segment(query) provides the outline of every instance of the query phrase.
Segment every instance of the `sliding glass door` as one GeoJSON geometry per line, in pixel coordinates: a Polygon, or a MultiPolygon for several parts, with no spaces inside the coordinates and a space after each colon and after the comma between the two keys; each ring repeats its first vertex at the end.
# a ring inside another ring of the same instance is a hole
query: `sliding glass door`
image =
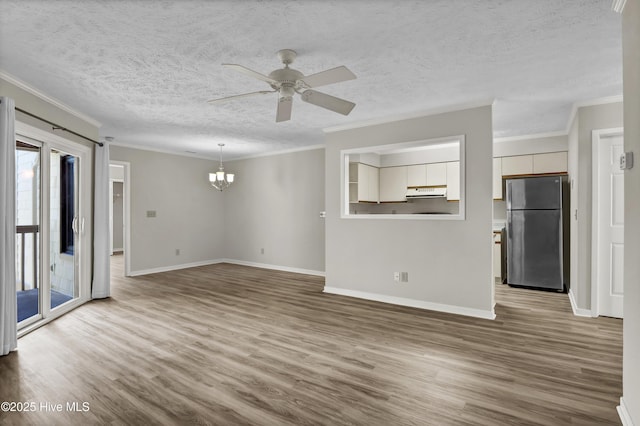
{"type": "Polygon", "coordinates": [[[62,151],[51,149],[50,154],[49,168],[50,174],[49,202],[49,262],[50,268],[49,279],[50,283],[49,296],[49,308],[52,310],[78,297],[79,293],[77,276],[78,264],[77,239],[84,225],[83,220],[78,215],[78,197],[76,189],[78,185],[77,178],[78,173],[79,159],[75,156],[62,151]]]}
{"type": "Polygon", "coordinates": [[[91,218],[91,194],[90,189],[91,163],[90,159],[91,149],[16,122],[17,141],[16,146],[16,205],[17,221],[16,256],[17,278],[16,287],[18,303],[17,321],[19,330],[27,330],[80,305],[90,299],[90,254],[91,230],[87,218],[91,218]]]}
{"type": "Polygon", "coordinates": [[[41,184],[41,149],[39,145],[17,141],[16,147],[16,264],[17,320],[21,325],[31,323],[41,318],[42,286],[40,268],[41,261],[40,254],[41,184]]]}

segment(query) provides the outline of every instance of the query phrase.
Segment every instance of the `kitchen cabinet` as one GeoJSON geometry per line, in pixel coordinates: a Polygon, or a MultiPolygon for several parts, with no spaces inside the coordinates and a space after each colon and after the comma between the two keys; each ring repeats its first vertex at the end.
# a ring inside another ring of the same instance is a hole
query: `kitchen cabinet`
{"type": "Polygon", "coordinates": [[[493,158],[493,200],[499,200],[503,199],[502,178],[502,163],[501,158],[493,158]]]}
{"type": "Polygon", "coordinates": [[[554,173],[560,173],[567,172],[567,152],[553,152],[555,153],[533,154],[533,174],[554,173]]]}
{"type": "Polygon", "coordinates": [[[420,164],[407,166],[407,187],[433,186],[445,186],[446,184],[447,174],[446,163],[431,163],[427,164],[420,164]]]}
{"type": "Polygon", "coordinates": [[[378,202],[379,182],[379,168],[361,163],[349,163],[349,203],[362,202],[378,202]]]}
{"type": "Polygon", "coordinates": [[[447,201],[460,201],[460,164],[459,160],[454,162],[450,162],[444,163],[446,175],[445,176],[445,180],[447,188],[447,201]]]}
{"type": "Polygon", "coordinates": [[[396,167],[387,167],[379,169],[379,196],[380,202],[402,202],[406,201],[407,181],[408,177],[407,166],[400,166],[396,167]]]}
{"type": "MultiPolygon", "coordinates": [[[[567,151],[562,152],[544,153],[538,154],[501,157],[501,176],[528,175],[555,173],[566,173],[568,169],[567,164],[567,151]]],[[[496,168],[494,158],[494,173],[496,168]]]]}
{"type": "Polygon", "coordinates": [[[426,165],[426,186],[442,186],[447,185],[447,163],[431,163],[426,165]]]}
{"type": "Polygon", "coordinates": [[[349,163],[349,203],[357,203],[358,201],[359,193],[358,188],[359,190],[358,179],[358,173],[359,163],[349,163]]]}
{"type": "Polygon", "coordinates": [[[367,166],[368,178],[368,199],[362,201],[379,202],[379,168],[371,166],[367,166]]]}
{"type": "Polygon", "coordinates": [[[427,186],[427,164],[419,164],[417,165],[411,165],[407,166],[407,186],[410,187],[427,186]]]}
{"type": "Polygon", "coordinates": [[[378,202],[379,180],[379,175],[378,168],[361,163],[357,163],[357,195],[358,193],[357,202],[378,202]]]}
{"type": "Polygon", "coordinates": [[[501,167],[503,176],[524,175],[529,175],[533,174],[533,155],[523,155],[519,156],[501,157],[501,167]]]}
{"type": "Polygon", "coordinates": [[[494,232],[493,237],[493,274],[494,278],[501,279],[501,264],[502,266],[501,257],[501,234],[498,232],[494,232]]]}

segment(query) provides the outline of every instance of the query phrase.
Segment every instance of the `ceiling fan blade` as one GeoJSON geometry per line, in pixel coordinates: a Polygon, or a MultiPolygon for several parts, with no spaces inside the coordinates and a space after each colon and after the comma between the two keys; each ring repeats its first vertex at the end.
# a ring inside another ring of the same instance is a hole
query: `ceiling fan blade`
{"type": "Polygon", "coordinates": [[[241,65],[235,64],[222,64],[222,66],[233,69],[255,78],[266,82],[272,84],[279,85],[279,82],[267,76],[252,70],[241,65]]]}
{"type": "Polygon", "coordinates": [[[347,116],[355,106],[355,103],[348,101],[323,93],[312,90],[307,90],[301,93],[301,97],[303,101],[347,116]]]}
{"type": "Polygon", "coordinates": [[[292,107],[292,97],[280,97],[278,101],[276,120],[276,122],[288,121],[291,117],[292,107]]]}
{"type": "Polygon", "coordinates": [[[209,100],[206,102],[213,104],[218,103],[222,103],[231,100],[257,95],[273,93],[277,92],[275,91],[258,91],[256,92],[247,93],[245,94],[235,95],[227,97],[209,100]]]}
{"type": "Polygon", "coordinates": [[[307,86],[311,88],[336,83],[357,78],[346,66],[340,66],[335,68],[324,71],[304,77],[301,79],[307,86]]]}

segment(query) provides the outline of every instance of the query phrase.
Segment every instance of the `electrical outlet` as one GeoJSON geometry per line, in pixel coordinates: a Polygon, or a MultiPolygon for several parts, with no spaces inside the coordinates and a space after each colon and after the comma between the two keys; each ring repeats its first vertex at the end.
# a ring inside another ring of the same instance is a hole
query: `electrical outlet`
{"type": "Polygon", "coordinates": [[[181,254],[179,253],[181,253],[179,248],[176,248],[175,251],[175,255],[177,256],[181,254]]]}
{"type": "Polygon", "coordinates": [[[151,218],[155,218],[156,216],[156,211],[154,210],[150,210],[146,211],[146,217],[151,218]]]}
{"type": "Polygon", "coordinates": [[[408,272],[401,272],[400,275],[400,282],[408,282],[408,272]]]}
{"type": "Polygon", "coordinates": [[[261,248],[260,253],[263,254],[264,254],[265,250],[264,252],[264,248],[261,248]]]}

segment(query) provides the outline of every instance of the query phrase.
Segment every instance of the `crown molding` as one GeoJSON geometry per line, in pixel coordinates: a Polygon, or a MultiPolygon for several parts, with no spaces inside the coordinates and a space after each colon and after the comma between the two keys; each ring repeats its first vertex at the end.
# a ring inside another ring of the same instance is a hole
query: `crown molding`
{"type": "Polygon", "coordinates": [[[90,124],[98,128],[103,124],[56,99],[48,95],[1,69],[0,70],[0,78],[21,89],[56,107],[90,124]]]}
{"type": "Polygon", "coordinates": [[[486,106],[490,106],[494,103],[495,99],[493,98],[463,104],[451,105],[425,110],[404,113],[392,116],[388,116],[366,120],[329,127],[323,129],[323,133],[329,133],[366,127],[421,117],[459,111],[486,106]]]}
{"type": "Polygon", "coordinates": [[[616,12],[618,13],[622,13],[624,8],[626,4],[626,0],[612,0],[612,2],[611,9],[616,12]]]}

